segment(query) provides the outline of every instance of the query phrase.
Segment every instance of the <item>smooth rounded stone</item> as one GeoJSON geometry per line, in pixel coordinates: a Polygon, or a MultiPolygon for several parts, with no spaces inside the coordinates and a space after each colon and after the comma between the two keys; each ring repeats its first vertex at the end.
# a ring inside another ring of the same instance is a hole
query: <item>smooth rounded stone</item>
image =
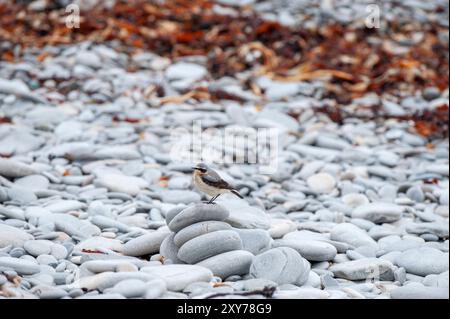
{"type": "Polygon", "coordinates": [[[405,208],[394,204],[386,203],[370,203],[358,207],[353,210],[352,215],[353,218],[357,218],[366,219],[371,221],[375,223],[387,223],[394,222],[400,219],[405,208]]]}
{"type": "Polygon", "coordinates": [[[0,158],[0,176],[16,178],[18,177],[22,177],[30,175],[34,175],[38,173],[34,168],[26,164],[20,162],[16,160],[10,159],[0,158]]]}
{"type": "Polygon", "coordinates": [[[249,273],[249,269],[254,257],[253,253],[243,250],[234,250],[217,255],[206,259],[196,264],[209,269],[210,269],[214,275],[223,279],[227,278],[233,275],[244,275],[249,273]]]}
{"type": "Polygon", "coordinates": [[[401,252],[411,249],[418,248],[424,245],[423,244],[423,243],[416,240],[408,239],[403,239],[395,241],[384,243],[383,241],[379,241],[379,250],[377,253],[378,255],[396,251],[401,252]]]}
{"type": "MultiPolygon", "coordinates": [[[[153,280],[159,277],[145,272],[135,272],[104,272],[90,276],[82,277],[75,281],[73,284],[69,285],[69,288],[79,288],[89,290],[98,290],[102,292],[107,289],[113,287],[118,283],[124,280],[134,279],[146,282],[153,280]]],[[[151,268],[157,268],[155,267],[148,267],[151,268]]]]}
{"type": "Polygon", "coordinates": [[[33,240],[33,236],[22,230],[8,225],[2,224],[0,222],[0,248],[3,248],[11,245],[14,247],[23,247],[23,244],[28,240],[33,240]]]}
{"type": "Polygon", "coordinates": [[[406,194],[410,199],[414,201],[419,203],[424,201],[425,199],[425,195],[422,189],[422,187],[418,186],[414,186],[410,188],[409,188],[406,194]]]}
{"type": "Polygon", "coordinates": [[[13,201],[22,204],[28,204],[37,200],[37,197],[32,190],[23,187],[17,186],[13,186],[12,188],[8,189],[8,195],[11,201],[13,201]]]}
{"type": "Polygon", "coordinates": [[[177,203],[189,204],[197,202],[200,202],[201,198],[201,196],[197,193],[192,191],[186,190],[164,190],[159,192],[163,202],[166,203],[179,204],[177,203]]]}
{"type": "Polygon", "coordinates": [[[289,247],[297,251],[301,256],[309,261],[329,261],[334,259],[337,253],[336,248],[332,245],[328,243],[320,241],[312,240],[306,240],[296,241],[287,239],[283,239],[274,241],[272,247],[289,247]]]}
{"type": "Polygon", "coordinates": [[[93,259],[95,260],[90,260],[83,262],[79,269],[81,274],[92,275],[97,273],[108,272],[133,272],[138,271],[138,266],[143,266],[148,264],[148,262],[142,261],[137,260],[137,261],[130,259],[113,259],[97,260],[93,259]]]}
{"type": "Polygon", "coordinates": [[[313,192],[321,194],[327,194],[332,192],[336,185],[336,181],[335,181],[334,177],[327,173],[319,173],[309,177],[307,180],[307,184],[308,186],[313,192]]]}
{"type": "Polygon", "coordinates": [[[22,258],[4,257],[0,257],[0,268],[5,268],[13,270],[19,274],[24,275],[32,275],[40,272],[40,268],[38,264],[34,262],[22,258]]]}
{"type": "Polygon", "coordinates": [[[396,263],[399,267],[403,267],[409,273],[421,276],[426,276],[430,274],[440,274],[444,272],[449,270],[449,254],[433,248],[425,247],[418,248],[410,249],[405,251],[400,255],[396,259],[396,263]]]}
{"type": "Polygon", "coordinates": [[[76,298],[79,299],[90,299],[111,300],[117,300],[126,299],[125,297],[119,294],[115,293],[108,294],[104,293],[106,294],[86,294],[76,298]]]}
{"type": "MultiPolygon", "coordinates": [[[[445,176],[449,176],[449,167],[448,163],[446,164],[433,164],[427,165],[425,169],[426,169],[427,172],[432,173],[439,174],[445,176]]],[[[1,168],[1,163],[0,166],[1,168]]]]}
{"type": "Polygon", "coordinates": [[[270,280],[262,278],[253,278],[255,279],[250,279],[238,281],[232,286],[237,290],[250,291],[260,291],[266,288],[275,288],[279,285],[278,284],[270,280]]]}
{"type": "Polygon", "coordinates": [[[194,282],[209,282],[213,277],[213,273],[208,269],[204,267],[196,265],[164,265],[160,266],[145,267],[141,268],[141,272],[143,272],[164,280],[167,286],[167,289],[171,291],[182,291],[190,284],[194,282]]]}
{"type": "Polygon", "coordinates": [[[217,203],[229,212],[229,217],[225,221],[235,228],[248,229],[270,229],[270,218],[266,212],[259,208],[254,206],[250,206],[247,202],[241,199],[237,198],[233,195],[228,195],[233,197],[227,197],[226,195],[222,195],[216,202],[217,203]]]}
{"type": "Polygon", "coordinates": [[[147,284],[144,282],[140,280],[134,279],[129,279],[127,280],[123,280],[118,283],[112,288],[105,290],[105,293],[116,293],[121,295],[127,298],[135,298],[142,297],[146,292],[147,288],[147,284]]]}
{"type": "Polygon", "coordinates": [[[37,190],[46,189],[49,187],[49,179],[41,175],[28,175],[30,176],[23,177],[15,180],[14,184],[21,187],[26,188],[33,191],[37,190]]]}
{"type": "Polygon", "coordinates": [[[160,249],[160,253],[164,258],[166,260],[170,260],[174,263],[177,264],[183,264],[184,262],[179,259],[178,256],[179,246],[177,246],[174,240],[175,236],[175,233],[172,233],[166,237],[161,244],[160,249]]]}
{"type": "Polygon", "coordinates": [[[427,287],[420,283],[410,283],[406,285],[395,289],[390,291],[390,297],[393,299],[449,299],[449,292],[448,288],[431,287],[427,287]]]}
{"type": "Polygon", "coordinates": [[[98,174],[95,184],[100,187],[104,187],[113,192],[124,193],[133,196],[137,195],[141,190],[149,186],[148,182],[141,178],[133,176],[129,176],[115,173],[110,173],[103,172],[98,174]]]}
{"type": "Polygon", "coordinates": [[[30,254],[36,257],[40,255],[46,254],[51,255],[57,259],[64,259],[67,257],[68,253],[67,249],[63,246],[52,242],[47,240],[31,240],[24,243],[24,249],[30,254]]]}
{"type": "Polygon", "coordinates": [[[262,278],[274,281],[279,284],[293,284],[301,286],[308,280],[309,274],[311,267],[309,262],[301,256],[298,252],[291,248],[287,247],[280,247],[271,249],[255,257],[250,267],[250,275],[254,278],[262,278]]]}
{"type": "Polygon", "coordinates": [[[289,219],[271,218],[270,222],[271,224],[269,230],[268,230],[271,237],[275,239],[281,238],[288,233],[293,232],[297,230],[297,224],[289,219]]]}
{"type": "Polygon", "coordinates": [[[230,230],[231,226],[227,223],[220,221],[205,221],[190,225],[177,232],[174,238],[174,242],[179,248],[185,243],[190,240],[201,235],[221,230],[230,230]]]}
{"type": "Polygon", "coordinates": [[[183,261],[190,264],[197,263],[207,258],[226,252],[234,250],[241,250],[243,247],[242,241],[237,232],[230,230],[222,230],[211,233],[208,233],[190,240],[180,247],[178,254],[178,258],[183,261]]]}
{"type": "Polygon", "coordinates": [[[57,260],[54,256],[46,254],[40,254],[36,259],[37,262],[42,265],[48,265],[52,267],[56,267],[58,265],[58,261],[57,260]]]}
{"type": "Polygon", "coordinates": [[[43,223],[54,223],[57,230],[65,233],[71,236],[74,236],[82,240],[88,238],[99,235],[101,233],[100,229],[96,226],[85,220],[78,219],[74,216],[66,214],[50,214],[52,215],[47,215],[39,220],[43,223]]]}
{"type": "Polygon", "coordinates": [[[370,278],[378,280],[388,280],[392,281],[394,278],[394,265],[390,262],[385,260],[374,258],[364,258],[360,259],[346,262],[332,265],[329,269],[336,277],[342,278],[350,280],[364,280],[370,278]]]}
{"type": "Polygon", "coordinates": [[[58,200],[60,201],[53,202],[44,208],[52,213],[62,214],[70,211],[74,211],[81,210],[86,208],[86,204],[82,202],[75,200],[58,200]]]}
{"type": "Polygon", "coordinates": [[[360,246],[371,246],[377,249],[378,245],[366,232],[355,225],[348,223],[337,224],[331,231],[330,234],[330,239],[340,242],[346,243],[356,248],[360,246]]]}
{"type": "Polygon", "coordinates": [[[170,231],[166,229],[151,232],[147,234],[140,236],[129,241],[123,245],[122,253],[127,256],[141,256],[158,253],[161,245],[164,240],[170,233],[170,231]]]}
{"type": "Polygon", "coordinates": [[[165,281],[161,279],[156,279],[146,283],[147,290],[146,291],[144,297],[146,299],[155,299],[160,297],[165,293],[167,292],[167,286],[165,281]]]}
{"type": "Polygon", "coordinates": [[[369,204],[369,199],[364,194],[354,193],[351,193],[344,195],[342,198],[343,203],[348,206],[352,208],[355,208],[364,205],[369,204]]]}
{"type": "Polygon", "coordinates": [[[411,234],[415,234],[420,235],[429,233],[437,236],[440,238],[448,238],[449,236],[449,223],[430,222],[414,223],[412,222],[406,225],[406,231],[411,234]]]}
{"type": "Polygon", "coordinates": [[[205,221],[222,221],[229,217],[229,212],[225,209],[219,205],[207,204],[197,204],[184,209],[173,217],[168,225],[169,229],[173,231],[173,232],[177,232],[186,227],[193,224],[205,221]]]}
{"type": "Polygon", "coordinates": [[[242,241],[243,247],[242,249],[250,252],[255,255],[257,255],[270,248],[273,241],[268,231],[260,229],[241,229],[233,228],[239,235],[242,241]]]}
{"type": "Polygon", "coordinates": [[[11,257],[19,258],[27,253],[25,251],[23,248],[19,248],[17,247],[10,250],[9,254],[11,257]]]}
{"type": "Polygon", "coordinates": [[[423,279],[423,284],[430,287],[449,288],[449,270],[445,272],[438,275],[433,274],[426,276],[424,280],[423,279]]]}

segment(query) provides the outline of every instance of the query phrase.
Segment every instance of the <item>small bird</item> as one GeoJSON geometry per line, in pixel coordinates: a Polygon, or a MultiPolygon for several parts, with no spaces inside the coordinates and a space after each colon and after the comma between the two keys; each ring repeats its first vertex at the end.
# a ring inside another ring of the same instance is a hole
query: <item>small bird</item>
{"type": "Polygon", "coordinates": [[[217,173],[206,165],[201,163],[194,167],[193,168],[194,171],[193,176],[193,182],[196,188],[202,192],[212,197],[208,203],[211,204],[221,195],[227,193],[232,193],[237,196],[243,199],[243,198],[236,189],[235,189],[228,183],[220,177],[218,173],[217,173]]]}

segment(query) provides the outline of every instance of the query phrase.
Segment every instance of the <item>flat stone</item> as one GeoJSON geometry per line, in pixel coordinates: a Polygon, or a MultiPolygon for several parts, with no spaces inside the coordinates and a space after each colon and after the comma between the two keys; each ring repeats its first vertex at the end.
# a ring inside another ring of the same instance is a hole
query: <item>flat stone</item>
{"type": "Polygon", "coordinates": [[[33,191],[37,190],[46,189],[49,187],[49,180],[45,177],[41,175],[30,175],[15,180],[14,184],[28,189],[33,191]]]}
{"type": "Polygon", "coordinates": [[[230,230],[231,226],[227,223],[219,221],[205,221],[190,225],[184,228],[177,233],[174,237],[174,242],[179,248],[185,243],[190,240],[201,235],[221,230],[230,230]]]}
{"type": "Polygon", "coordinates": [[[242,249],[242,242],[240,237],[235,231],[229,230],[223,230],[205,234],[190,240],[180,247],[178,254],[179,259],[191,264],[197,263],[207,258],[229,251],[242,249]]]}
{"type": "Polygon", "coordinates": [[[253,260],[254,256],[253,254],[247,251],[241,250],[234,250],[217,255],[206,259],[196,264],[209,269],[210,269],[215,276],[225,279],[233,275],[244,275],[248,274],[250,266],[253,260]]]}
{"type": "Polygon", "coordinates": [[[37,200],[37,197],[32,190],[23,187],[17,186],[13,186],[12,188],[8,189],[8,195],[10,199],[11,200],[20,204],[29,204],[37,200]]]}
{"type": "Polygon", "coordinates": [[[206,76],[208,73],[205,67],[197,64],[183,62],[179,62],[168,67],[165,73],[166,77],[170,80],[179,80],[188,78],[194,80],[198,80],[206,76]]]}
{"type": "Polygon", "coordinates": [[[19,274],[24,275],[32,275],[40,272],[40,268],[38,264],[28,260],[20,258],[6,257],[0,257],[0,268],[4,267],[13,270],[19,274]]]}
{"type": "Polygon", "coordinates": [[[268,230],[271,237],[275,239],[281,238],[288,233],[293,232],[297,230],[297,224],[294,222],[288,219],[275,218],[271,218],[271,221],[270,219],[271,224],[269,230],[268,230]]]}
{"type": "Polygon", "coordinates": [[[312,191],[321,194],[326,194],[332,192],[336,185],[336,181],[335,181],[334,177],[327,173],[319,173],[309,177],[307,180],[307,184],[312,191]]]}
{"type": "Polygon", "coordinates": [[[254,258],[250,268],[250,275],[254,278],[262,278],[274,281],[279,284],[288,284],[303,285],[308,280],[310,268],[310,263],[297,252],[291,248],[287,247],[280,247],[271,249],[259,255],[254,258]]]}
{"type": "Polygon", "coordinates": [[[344,223],[336,225],[332,228],[330,235],[330,239],[340,242],[346,243],[354,247],[365,246],[371,246],[376,248],[377,244],[365,231],[354,225],[349,223],[344,223]]]}
{"type": "Polygon", "coordinates": [[[280,240],[276,240],[272,245],[274,248],[279,247],[289,247],[297,251],[301,256],[309,261],[329,261],[334,259],[337,253],[336,248],[332,245],[328,243],[320,241],[312,240],[305,240],[297,241],[285,239],[280,240]]]}
{"type": "Polygon", "coordinates": [[[405,268],[408,273],[410,273],[421,276],[426,276],[430,274],[440,274],[444,272],[449,270],[449,254],[441,252],[441,251],[434,248],[424,247],[415,248],[404,251],[403,253],[396,258],[396,264],[401,267],[405,268]]]}
{"type": "Polygon", "coordinates": [[[174,217],[173,218],[168,225],[168,226],[172,231],[177,232],[186,227],[193,224],[204,221],[223,221],[229,216],[229,212],[220,206],[212,204],[196,204],[185,209],[174,217]]]}
{"type": "Polygon", "coordinates": [[[158,253],[161,245],[164,240],[170,233],[168,230],[157,230],[133,239],[124,244],[122,251],[124,255],[131,256],[141,256],[158,253]]]}
{"type": "Polygon", "coordinates": [[[398,205],[387,203],[370,203],[355,208],[352,213],[352,217],[355,218],[367,219],[375,223],[387,223],[394,222],[400,219],[402,215],[404,208],[398,205]]]}
{"type": "Polygon", "coordinates": [[[368,199],[365,195],[357,193],[350,193],[348,194],[347,194],[342,197],[342,201],[348,206],[352,208],[354,208],[368,204],[369,204],[369,200],[368,199]]]}
{"type": "Polygon", "coordinates": [[[411,234],[415,234],[419,235],[426,234],[433,234],[439,237],[440,238],[448,238],[449,236],[449,224],[447,223],[431,222],[427,222],[417,223],[411,222],[406,225],[406,231],[411,234]]]}
{"type": "Polygon", "coordinates": [[[141,297],[145,294],[147,290],[147,287],[146,283],[140,280],[136,279],[130,279],[126,280],[123,280],[118,283],[112,288],[108,289],[105,293],[117,293],[127,298],[136,298],[141,297]]]}
{"type": "MultiPolygon", "coordinates": [[[[146,282],[153,280],[158,279],[159,276],[140,271],[142,272],[105,272],[97,274],[90,276],[83,277],[73,283],[74,284],[69,285],[70,288],[78,288],[90,290],[98,290],[102,292],[109,288],[113,287],[120,282],[124,280],[133,280],[131,279],[140,280],[146,282]]],[[[156,267],[143,267],[146,268],[158,268],[156,267]]]]}
{"type": "Polygon", "coordinates": [[[346,279],[351,280],[364,280],[370,278],[378,280],[393,280],[394,278],[393,268],[394,268],[393,264],[389,261],[375,258],[363,258],[356,260],[350,261],[332,265],[329,269],[337,277],[346,279]]]}
{"type": "Polygon", "coordinates": [[[84,209],[86,208],[86,204],[76,200],[61,200],[50,204],[44,207],[48,210],[53,213],[60,213],[60,214],[69,212],[70,211],[75,211],[79,210],[84,209]]]}
{"type": "Polygon", "coordinates": [[[11,245],[14,247],[23,247],[23,244],[28,240],[34,239],[33,238],[33,236],[22,230],[8,225],[2,224],[0,222],[0,248],[3,248],[11,245]]]}
{"type": "Polygon", "coordinates": [[[166,281],[167,289],[171,291],[182,291],[190,284],[194,282],[209,282],[213,277],[213,273],[208,269],[204,267],[196,265],[165,265],[161,266],[143,267],[141,271],[166,281]]]}
{"type": "Polygon", "coordinates": [[[37,172],[35,169],[28,165],[15,160],[9,159],[0,158],[0,176],[18,178],[16,177],[20,177],[37,174],[37,172]]]}

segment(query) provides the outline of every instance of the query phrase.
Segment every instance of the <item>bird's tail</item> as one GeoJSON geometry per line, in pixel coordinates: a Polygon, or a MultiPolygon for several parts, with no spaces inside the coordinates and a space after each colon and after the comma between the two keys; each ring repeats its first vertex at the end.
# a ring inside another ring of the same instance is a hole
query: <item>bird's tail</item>
{"type": "Polygon", "coordinates": [[[232,189],[231,192],[232,193],[239,197],[239,198],[244,199],[244,197],[236,190],[232,189]]]}

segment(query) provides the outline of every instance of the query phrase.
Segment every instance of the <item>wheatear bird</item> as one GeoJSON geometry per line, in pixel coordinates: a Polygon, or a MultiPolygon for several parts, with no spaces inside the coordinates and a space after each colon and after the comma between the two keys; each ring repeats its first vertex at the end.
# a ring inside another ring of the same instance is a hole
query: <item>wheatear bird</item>
{"type": "Polygon", "coordinates": [[[196,188],[202,192],[212,197],[208,203],[211,204],[221,195],[227,193],[232,193],[239,197],[243,199],[243,198],[236,189],[235,189],[228,183],[220,177],[218,173],[217,173],[206,165],[202,163],[194,167],[193,182],[196,188]]]}

